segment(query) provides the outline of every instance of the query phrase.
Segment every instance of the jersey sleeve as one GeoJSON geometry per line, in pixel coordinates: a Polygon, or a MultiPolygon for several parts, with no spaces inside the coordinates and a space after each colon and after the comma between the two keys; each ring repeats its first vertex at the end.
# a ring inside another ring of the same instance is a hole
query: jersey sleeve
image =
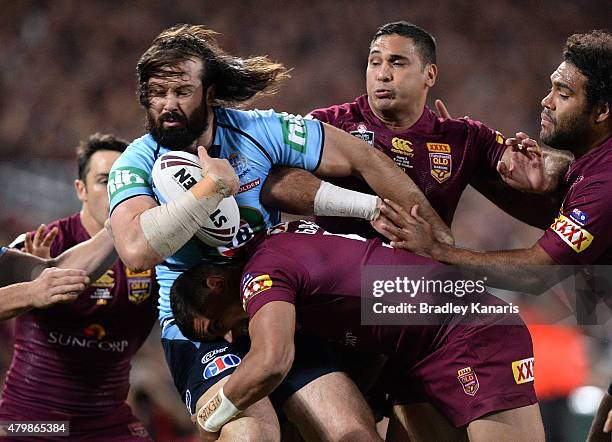
{"type": "Polygon", "coordinates": [[[323,151],[324,135],[323,127],[320,121],[303,118],[302,116],[283,113],[270,112],[262,115],[266,129],[268,140],[264,145],[272,160],[272,164],[300,168],[311,171],[316,170],[320,163],[323,151]]]}
{"type": "Polygon", "coordinates": [[[316,119],[316,120],[330,124],[330,120],[328,114],[328,110],[330,109],[321,108],[320,109],[316,109],[309,112],[306,116],[307,119],[316,119]]]}
{"type": "Polygon", "coordinates": [[[109,175],[108,188],[108,192],[110,204],[110,214],[122,202],[133,197],[140,195],[155,197],[150,182],[150,177],[154,160],[140,149],[140,145],[137,140],[129,146],[116,161],[113,166],[109,175]]]}
{"type": "Polygon", "coordinates": [[[489,128],[482,123],[474,120],[466,119],[470,131],[469,148],[477,158],[479,174],[492,175],[497,176],[497,163],[501,160],[506,149],[505,141],[505,137],[499,132],[489,128]]]}
{"type": "Polygon", "coordinates": [[[251,318],[255,315],[258,310],[266,304],[273,301],[282,301],[295,304],[297,291],[303,284],[302,277],[305,276],[300,266],[280,254],[266,252],[266,253],[256,253],[249,261],[244,271],[241,283],[241,300],[244,309],[251,318]]]}
{"type": "Polygon", "coordinates": [[[570,190],[572,197],[566,200],[558,216],[550,227],[546,231],[538,243],[558,264],[567,265],[579,264],[583,265],[594,264],[601,255],[612,246],[612,231],[609,226],[612,218],[612,195],[609,191],[610,184],[608,180],[596,180],[585,184],[577,183],[575,188],[570,190]]]}

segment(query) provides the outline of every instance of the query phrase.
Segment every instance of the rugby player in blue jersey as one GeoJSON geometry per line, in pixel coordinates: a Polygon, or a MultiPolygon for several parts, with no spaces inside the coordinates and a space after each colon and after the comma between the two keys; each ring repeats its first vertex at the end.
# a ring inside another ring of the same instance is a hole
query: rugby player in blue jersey
{"type": "MultiPolygon", "coordinates": [[[[220,252],[192,239],[201,219],[205,219],[225,196],[235,194],[243,219],[249,223],[242,228],[231,249],[237,249],[257,232],[278,221],[280,212],[264,208],[259,201],[261,187],[272,165],[300,167],[324,176],[361,175],[379,196],[399,201],[406,208],[419,203],[425,218],[432,222],[440,240],[453,241],[449,231],[411,180],[387,157],[351,135],[320,122],[271,111],[242,111],[234,109],[257,96],[275,91],[279,83],[288,76],[284,67],[263,57],[241,59],[225,53],[216,43],[213,32],[201,26],[181,25],[162,32],[138,62],[139,98],[147,113],[147,134],[133,142],[115,164],[109,179],[110,217],[118,253],[127,266],[136,270],[149,268],[155,265],[160,286],[160,321],[162,325],[162,341],[173,378],[191,413],[203,405],[202,394],[234,370],[247,351],[239,342],[193,342],[183,336],[173,320],[168,294],[173,282],[183,271],[202,261],[220,259],[220,252]],[[178,199],[166,204],[157,204],[150,172],[157,157],[171,150],[197,151],[206,177],[178,199]]],[[[310,342],[298,346],[293,371],[276,391],[276,401],[302,433],[316,439],[337,440],[349,435],[369,440],[376,438],[371,414],[356,388],[331,360],[326,360],[324,348],[310,342]]],[[[378,199],[374,196],[366,197],[323,183],[316,191],[308,190],[314,214],[355,216],[370,219],[377,213],[378,199]]],[[[237,432],[255,440],[277,438],[278,425],[268,401],[264,400],[248,409],[240,419],[224,426],[220,437],[237,437],[237,432]]],[[[202,434],[202,438],[215,438],[214,434],[202,434]]],[[[236,250],[224,251],[235,256],[236,250]]]]}

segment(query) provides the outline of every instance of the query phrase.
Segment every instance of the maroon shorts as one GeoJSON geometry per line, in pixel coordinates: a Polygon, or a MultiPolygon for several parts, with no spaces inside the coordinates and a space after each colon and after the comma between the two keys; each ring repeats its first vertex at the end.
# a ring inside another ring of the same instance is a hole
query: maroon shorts
{"type": "Polygon", "coordinates": [[[408,369],[401,367],[401,361],[395,361],[391,364],[392,378],[402,380],[390,389],[396,405],[423,402],[429,402],[455,426],[460,427],[488,414],[535,404],[537,400],[534,388],[533,357],[533,349],[530,333],[525,325],[505,325],[491,324],[475,326],[459,326],[452,330],[444,343],[422,360],[408,369]]]}
{"type": "MultiPolygon", "coordinates": [[[[125,403],[106,415],[84,417],[61,413],[56,411],[45,411],[36,407],[29,408],[3,399],[0,403],[0,421],[8,422],[35,421],[69,421],[69,436],[53,437],[36,436],[35,441],[78,441],[121,442],[149,442],[153,440],[144,426],[132,413],[130,407],[125,403]]],[[[0,437],[1,442],[23,442],[27,440],[33,440],[25,437],[0,437]]]]}

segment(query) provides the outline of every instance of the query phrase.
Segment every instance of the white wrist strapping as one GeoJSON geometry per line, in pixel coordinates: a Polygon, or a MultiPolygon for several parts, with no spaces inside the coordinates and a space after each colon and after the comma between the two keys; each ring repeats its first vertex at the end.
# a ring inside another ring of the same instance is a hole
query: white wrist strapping
{"type": "Polygon", "coordinates": [[[191,191],[187,191],[179,197],[162,205],[150,209],[140,214],[140,225],[144,235],[150,245],[158,254],[164,258],[172,255],[191,239],[195,233],[201,226],[202,221],[208,218],[216,209],[223,198],[223,194],[217,193],[198,200],[191,191]]]}
{"type": "Polygon", "coordinates": [[[197,415],[197,423],[206,431],[215,433],[220,430],[222,426],[239,414],[240,410],[234,406],[234,405],[225,395],[222,387],[217,394],[198,410],[197,415]]]}
{"type": "Polygon", "coordinates": [[[320,216],[336,216],[360,218],[368,220],[373,220],[378,216],[380,208],[381,201],[378,196],[366,194],[342,188],[334,185],[323,180],[315,196],[314,205],[314,214],[320,216]]]}

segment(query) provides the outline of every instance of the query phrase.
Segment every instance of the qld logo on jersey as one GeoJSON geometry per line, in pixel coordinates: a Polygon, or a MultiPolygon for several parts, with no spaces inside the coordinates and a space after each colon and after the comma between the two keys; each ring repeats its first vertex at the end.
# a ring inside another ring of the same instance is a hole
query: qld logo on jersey
{"type": "Polygon", "coordinates": [[[139,304],[148,299],[151,293],[152,277],[152,270],[147,270],[143,272],[135,272],[126,268],[125,271],[127,280],[128,292],[128,300],[132,303],[139,304]]]}
{"type": "Polygon", "coordinates": [[[452,171],[452,166],[451,147],[449,144],[428,142],[426,145],[429,152],[431,175],[440,183],[442,183],[450,178],[452,171]]]}
{"type": "Polygon", "coordinates": [[[361,123],[357,126],[357,130],[351,131],[350,130],[350,134],[359,138],[371,145],[375,144],[374,143],[374,132],[372,131],[368,131],[366,125],[362,123],[361,123]]]}
{"type": "Polygon", "coordinates": [[[467,395],[474,396],[479,388],[479,382],[475,372],[470,367],[466,367],[457,371],[457,377],[462,386],[464,391],[467,395]]]}
{"type": "Polygon", "coordinates": [[[594,238],[594,236],[570,219],[561,214],[554,220],[556,221],[551,226],[551,228],[560,238],[576,252],[580,253],[589,247],[594,238]]]}
{"type": "Polygon", "coordinates": [[[273,282],[269,274],[260,275],[253,278],[251,274],[247,274],[243,279],[242,286],[243,286],[242,293],[242,297],[243,309],[246,311],[248,303],[253,297],[271,288],[273,284],[273,282]]]}
{"type": "Polygon", "coordinates": [[[221,356],[217,357],[205,366],[203,373],[203,379],[209,379],[219,374],[228,369],[233,368],[239,365],[242,359],[236,355],[232,354],[228,354],[221,356]]]}

